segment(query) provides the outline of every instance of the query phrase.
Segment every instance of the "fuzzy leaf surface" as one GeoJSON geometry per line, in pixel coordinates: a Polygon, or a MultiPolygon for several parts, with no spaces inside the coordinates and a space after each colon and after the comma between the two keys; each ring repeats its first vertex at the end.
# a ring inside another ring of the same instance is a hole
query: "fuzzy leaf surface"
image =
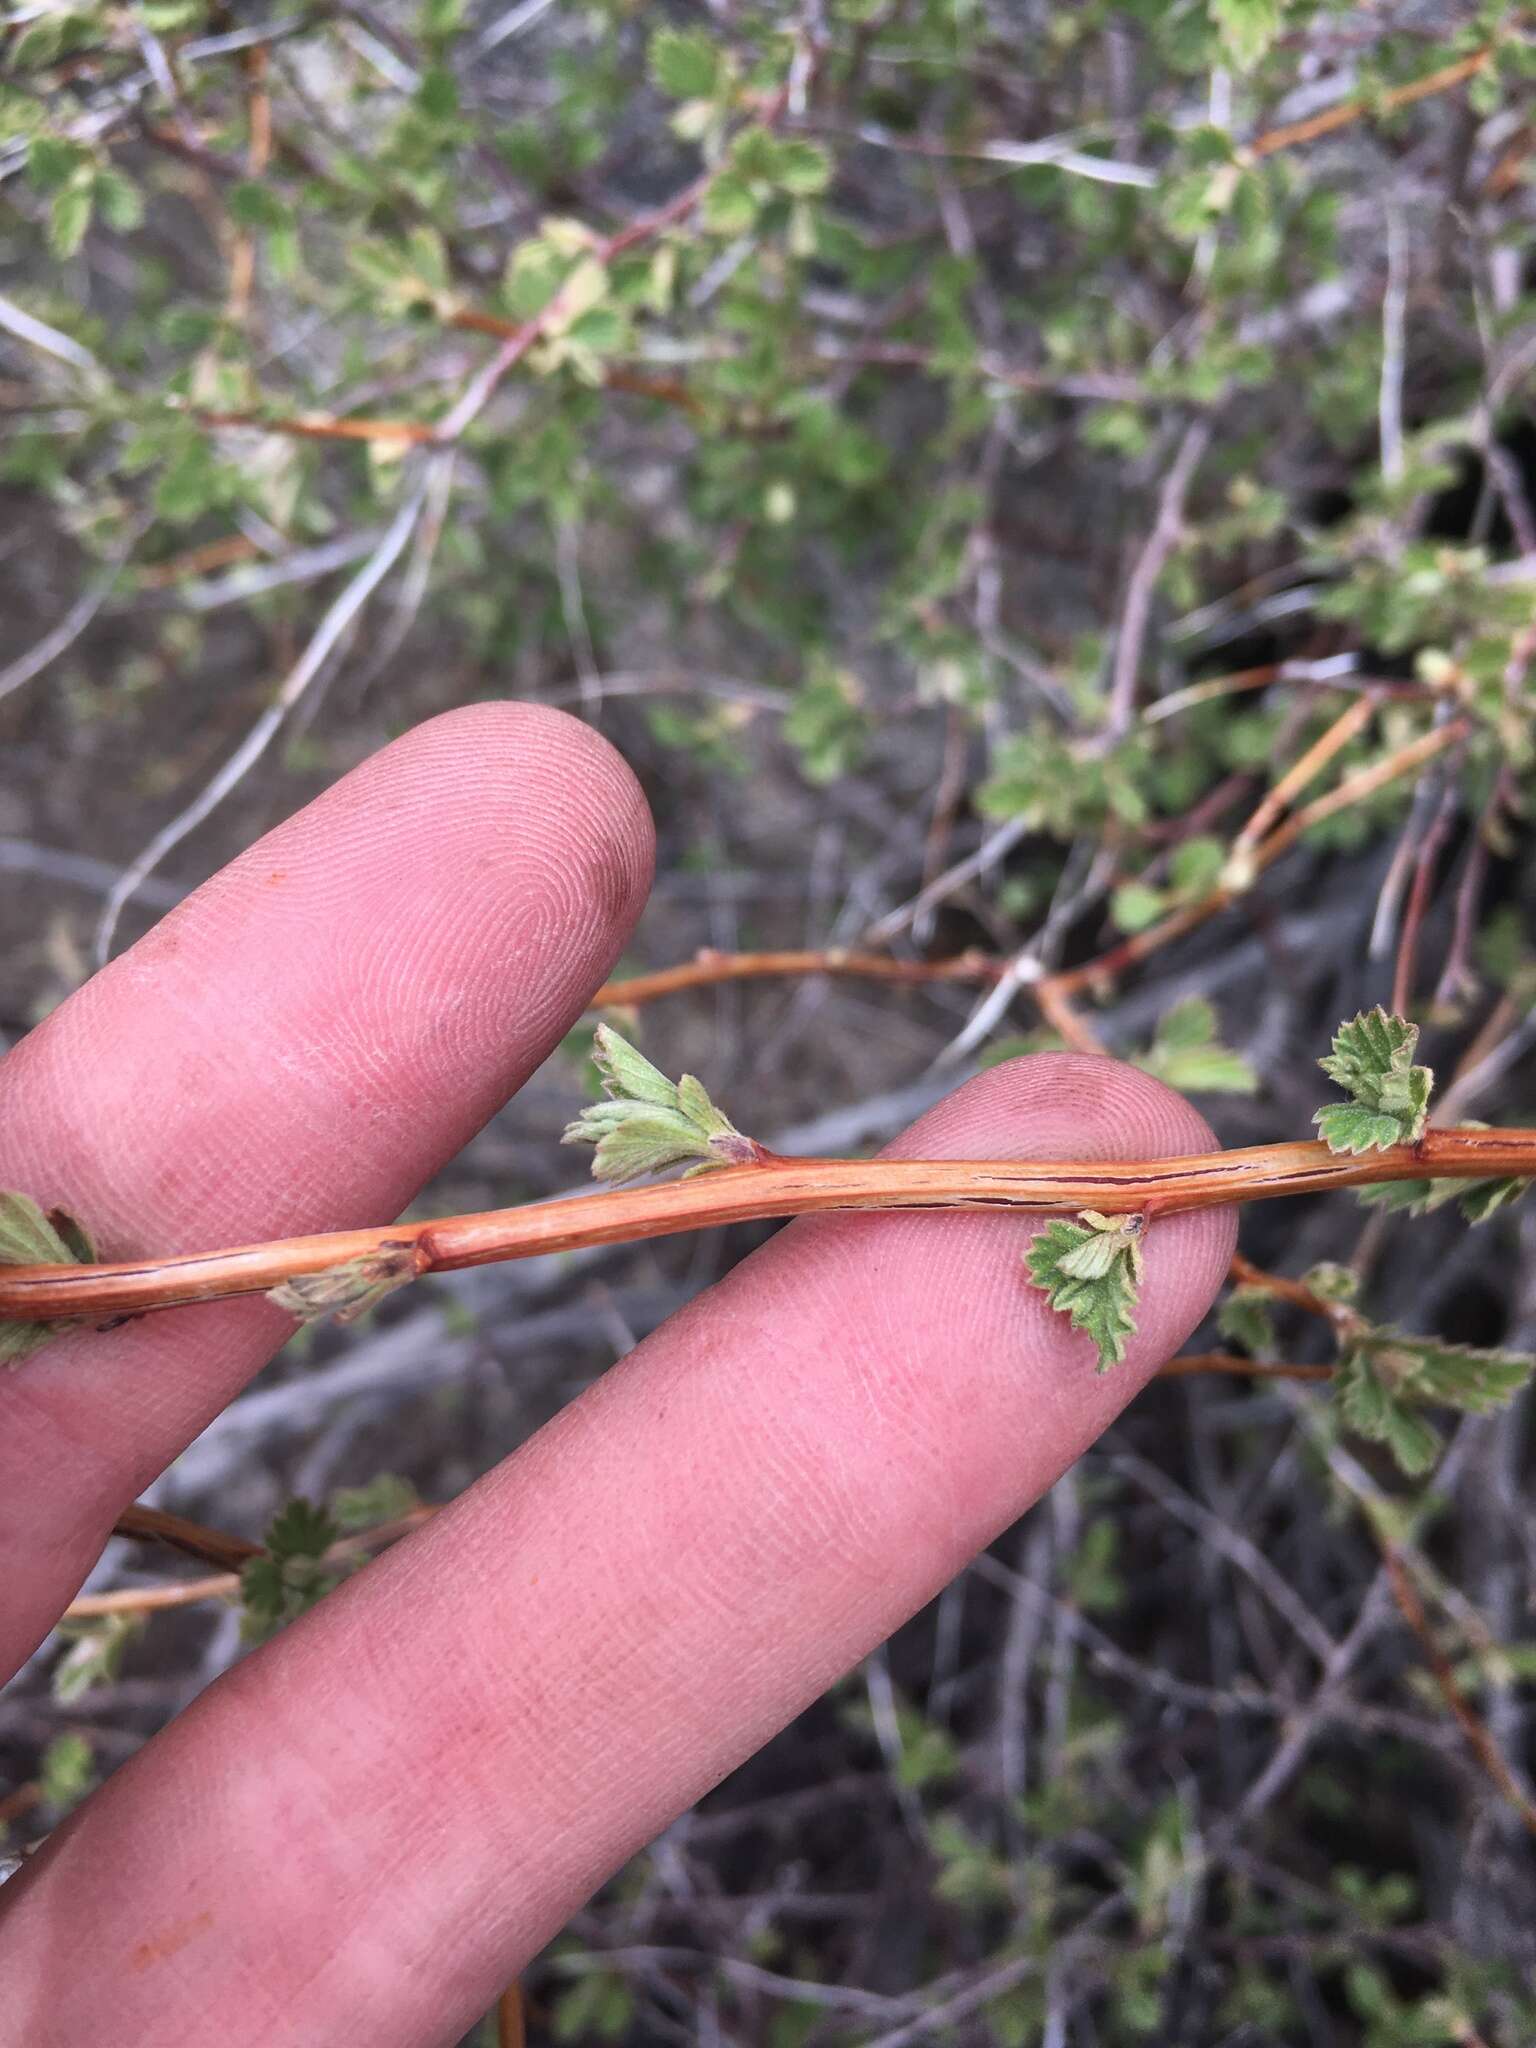
{"type": "Polygon", "coordinates": [[[1141,1216],[1109,1217],[1087,1210],[1078,1219],[1055,1218],[1036,1235],[1025,1257],[1031,1283],[1045,1293],[1050,1307],[1088,1335],[1096,1348],[1098,1371],[1102,1373],[1123,1362],[1127,1339],[1136,1332],[1134,1311],[1144,1270],[1140,1240],[1145,1226],[1141,1216]]]}
{"type": "Polygon", "coordinates": [[[1318,1061],[1324,1072],[1352,1099],[1346,1104],[1327,1105],[1313,1118],[1329,1150],[1351,1154],[1416,1141],[1423,1135],[1433,1077],[1432,1070],[1412,1063],[1419,1036],[1418,1027],[1377,1007],[1340,1026],[1334,1038],[1332,1053],[1318,1061]]]}

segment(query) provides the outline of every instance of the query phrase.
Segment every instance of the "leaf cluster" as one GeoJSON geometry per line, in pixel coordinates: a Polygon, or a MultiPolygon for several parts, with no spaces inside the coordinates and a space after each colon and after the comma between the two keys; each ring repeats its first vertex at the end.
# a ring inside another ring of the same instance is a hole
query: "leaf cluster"
{"type": "Polygon", "coordinates": [[[263,1552],[246,1563],[241,1572],[242,1635],[248,1640],[259,1642],[318,1602],[338,1581],[342,1573],[326,1564],[326,1555],[342,1531],[329,1512],[299,1496],[289,1500],[274,1517],[267,1531],[263,1552]]]}
{"type": "Polygon", "coordinates": [[[1377,1007],[1340,1026],[1333,1041],[1333,1052],[1318,1063],[1350,1098],[1348,1103],[1329,1105],[1317,1111],[1313,1119],[1330,1151],[1352,1154],[1418,1141],[1425,1129],[1433,1077],[1432,1070],[1412,1063],[1419,1037],[1418,1027],[1377,1007]]]}
{"type": "Polygon", "coordinates": [[[1031,1284],[1043,1291],[1052,1310],[1068,1317],[1072,1327],[1086,1332],[1095,1347],[1097,1372],[1103,1373],[1124,1361],[1127,1340],[1135,1333],[1134,1307],[1145,1270],[1141,1246],[1146,1220],[1139,1215],[1109,1217],[1094,1211],[1083,1211],[1076,1219],[1054,1218],[1036,1234],[1025,1256],[1031,1284]]]}
{"type": "Polygon", "coordinates": [[[588,1106],[566,1129],[561,1142],[594,1144],[593,1177],[618,1184],[686,1163],[691,1174],[751,1162],[758,1153],[753,1141],[738,1131],[695,1077],[686,1074],[674,1084],[612,1027],[603,1023],[595,1030],[591,1055],[607,1099],[588,1106]]]}
{"type": "Polygon", "coordinates": [[[1439,1433],[1421,1411],[1428,1406],[1481,1416],[1506,1405],[1536,1372],[1536,1359],[1524,1354],[1445,1343],[1437,1339],[1408,1336],[1386,1327],[1367,1327],[1354,1335],[1341,1358],[1333,1386],[1341,1415],[1349,1427],[1370,1440],[1384,1444],[1405,1474],[1417,1477],[1429,1470],[1441,1448],[1439,1433]]]}

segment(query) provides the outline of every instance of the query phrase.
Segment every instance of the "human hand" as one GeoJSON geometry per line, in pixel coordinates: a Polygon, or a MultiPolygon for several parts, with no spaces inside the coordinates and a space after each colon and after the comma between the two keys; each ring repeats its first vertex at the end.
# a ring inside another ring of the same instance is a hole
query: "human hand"
{"type": "MultiPolygon", "coordinates": [[[[409,2048],[453,2042],[600,1881],[908,1617],[1052,1483],[1187,1335],[1214,1296],[1234,1242],[1231,1212],[1202,1211],[1158,1223],[1127,1365],[1104,1377],[1022,1274],[1029,1225],[1003,1214],[839,1216],[796,1222],[665,1326],[462,1498],[225,1676],[82,1807],[0,1895],[0,2048],[117,2044],[409,2048]]],[[[558,1043],[623,947],[650,884],[651,826],[633,777],[602,740],[560,714],[503,704],[450,713],[389,747],[243,856],[56,1012],[0,1065],[0,1182],[82,1214],[114,1258],[376,1222],[399,1211],[558,1043]]],[[[81,1583],[121,1510],[267,1361],[291,1326],[269,1303],[243,1299],[62,1340],[0,1382],[0,1680],[14,1672],[81,1583]]],[[[1151,1156],[1207,1149],[1211,1133],[1182,1097],[1114,1062],[1048,1055],[995,1069],[956,1091],[890,1148],[905,1157],[1151,1156]]]]}

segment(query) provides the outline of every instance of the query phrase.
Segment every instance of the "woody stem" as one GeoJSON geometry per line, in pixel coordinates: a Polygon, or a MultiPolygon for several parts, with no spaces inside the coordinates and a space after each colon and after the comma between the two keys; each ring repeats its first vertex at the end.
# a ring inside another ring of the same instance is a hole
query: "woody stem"
{"type": "Polygon", "coordinates": [[[437,1220],[301,1237],[224,1250],[94,1265],[0,1267],[0,1320],[92,1320],[255,1293],[359,1259],[399,1259],[419,1272],[443,1271],[743,1222],[830,1211],[973,1210],[1144,1212],[1152,1218],[1189,1210],[1394,1180],[1536,1176],[1536,1130],[1430,1130],[1418,1141],[1360,1155],[1336,1155],[1319,1141],[1296,1142],[1176,1158],[1133,1161],[932,1161],[790,1159],[761,1150],[761,1161],[675,1182],[437,1220]]]}

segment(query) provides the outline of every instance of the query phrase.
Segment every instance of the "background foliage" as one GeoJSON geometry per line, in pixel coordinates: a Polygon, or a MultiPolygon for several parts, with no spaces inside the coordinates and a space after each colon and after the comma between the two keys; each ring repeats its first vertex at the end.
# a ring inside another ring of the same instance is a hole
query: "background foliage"
{"type": "MultiPolygon", "coordinates": [[[[572,707],[614,737],[644,778],[661,828],[661,880],[634,965],[720,948],[871,944],[915,962],[977,948],[1008,971],[906,991],[850,979],[719,985],[645,1015],[647,1043],[735,1104],[749,1073],[753,1129],[785,1149],[854,1149],[880,1140],[976,1062],[1041,1043],[1103,1044],[1195,1094],[1229,1144],[1304,1134],[1333,1025],[1380,1000],[1420,1020],[1452,1114],[1534,1122],[1529,808],[1536,625],[1532,41],[1524,7],[1252,0],[808,0],[804,7],[455,0],[239,10],[199,0],[11,5],[0,75],[0,471],[3,1028],[18,1035],[187,886],[393,733],[444,706],[503,692],[572,707]]],[[[1516,1206],[1481,1229],[1332,1199],[1249,1216],[1250,1271],[1199,1345],[1325,1377],[1340,1360],[1351,1437],[1299,1377],[1192,1373],[1159,1384],[1040,1507],[890,1645],[614,1882],[529,1978],[534,2013],[558,2040],[769,2042],[1521,2044],[1536,2037],[1528,1415],[1452,1419],[1444,1446],[1379,1396],[1404,1342],[1536,1345],[1536,1222],[1516,1206]]],[[[337,1538],[454,1494],[763,1233],[749,1230],[435,1282],[342,1335],[307,1332],[155,1490],[156,1502],[262,1539],[244,1604],[80,1624],[0,1699],[0,1817],[30,1839],[239,1652],[334,1582],[337,1538]]],[[[569,1184],[556,1136],[586,1085],[579,1039],[468,1149],[426,1201],[458,1209],[569,1184]]],[[[116,1544],[97,1586],[165,1576],[155,1554],[116,1544]]],[[[1430,1399],[1451,1368],[1419,1344],[1430,1399]]]]}

